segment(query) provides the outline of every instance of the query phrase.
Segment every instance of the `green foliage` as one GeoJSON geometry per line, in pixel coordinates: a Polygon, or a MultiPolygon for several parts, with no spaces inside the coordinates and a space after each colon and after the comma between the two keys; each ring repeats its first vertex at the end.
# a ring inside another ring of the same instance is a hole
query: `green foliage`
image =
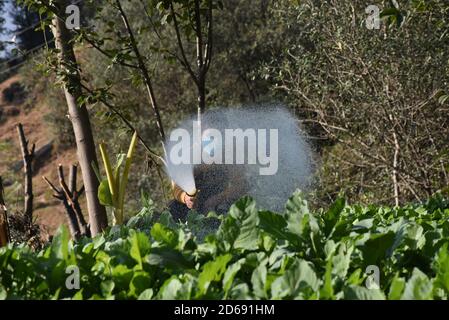
{"type": "Polygon", "coordinates": [[[233,205],[227,215],[223,216],[217,230],[199,238],[196,233],[208,221],[217,221],[216,217],[204,217],[192,212],[187,223],[175,225],[163,212],[158,218],[148,207],[124,225],[115,226],[93,239],[82,238],[77,244],[70,241],[66,229],[61,229],[50,245],[38,253],[23,245],[11,245],[0,249],[0,299],[11,299],[236,299],[447,299],[449,295],[449,223],[449,202],[438,196],[421,205],[409,205],[401,208],[349,206],[341,198],[327,211],[310,212],[307,203],[299,192],[288,201],[285,212],[277,214],[257,209],[252,198],[243,198],[233,205]],[[80,270],[80,289],[68,289],[65,284],[68,276],[65,268],[75,264],[80,270]],[[380,271],[379,289],[365,286],[369,277],[366,268],[374,264],[380,271]]]}
{"type": "Polygon", "coordinates": [[[100,150],[107,177],[108,178],[101,181],[98,190],[98,198],[103,205],[112,207],[114,216],[114,225],[123,223],[124,215],[124,202],[126,189],[130,167],[134,156],[134,152],[137,141],[137,133],[135,131],[131,140],[127,154],[120,154],[114,169],[111,167],[109,156],[103,144],[100,144],[100,150]],[[124,161],[123,173],[119,172],[124,161]]]}
{"type": "MultiPolygon", "coordinates": [[[[268,30],[277,30],[275,37],[282,39],[281,51],[275,45],[272,50],[271,60],[260,69],[260,75],[272,84],[273,92],[292,107],[310,136],[316,137],[312,141],[320,154],[320,163],[317,180],[317,201],[321,207],[324,202],[333,201],[343,189],[347,198],[354,202],[383,204],[404,203],[426,199],[439,190],[446,190],[449,183],[448,167],[449,155],[447,151],[449,132],[446,124],[447,114],[448,52],[446,48],[449,40],[448,1],[382,1],[374,4],[380,9],[380,29],[369,30],[366,25],[369,15],[365,13],[368,3],[360,0],[341,2],[336,6],[333,2],[308,0],[300,1],[281,0],[272,2],[269,8],[268,30]]],[[[277,42],[271,35],[266,38],[268,48],[277,42]]]]}

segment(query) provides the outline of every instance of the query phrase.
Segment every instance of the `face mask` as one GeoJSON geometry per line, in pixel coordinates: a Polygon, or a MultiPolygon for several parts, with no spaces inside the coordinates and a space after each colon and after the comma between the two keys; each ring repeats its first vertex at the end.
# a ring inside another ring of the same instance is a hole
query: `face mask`
{"type": "Polygon", "coordinates": [[[215,143],[213,138],[207,136],[202,138],[202,146],[203,152],[207,153],[210,157],[213,157],[214,155],[215,147],[215,143]]]}

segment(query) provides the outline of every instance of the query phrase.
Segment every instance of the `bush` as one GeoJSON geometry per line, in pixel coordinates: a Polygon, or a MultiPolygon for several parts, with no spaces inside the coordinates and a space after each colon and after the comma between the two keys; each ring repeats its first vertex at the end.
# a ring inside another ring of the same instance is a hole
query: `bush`
{"type": "Polygon", "coordinates": [[[384,1],[379,7],[382,17],[381,30],[369,30],[365,27],[367,2],[359,0],[341,3],[337,7],[332,1],[301,1],[277,1],[272,3],[269,29],[276,30],[282,35],[284,51],[273,51],[271,62],[265,65],[260,74],[272,82],[273,90],[283,97],[292,107],[301,120],[322,156],[318,191],[321,204],[329,198],[335,200],[342,187],[351,201],[368,203],[397,204],[426,199],[439,190],[443,190],[449,183],[447,143],[449,134],[447,123],[447,101],[445,94],[449,80],[447,69],[448,54],[445,44],[449,39],[449,27],[447,20],[449,6],[447,1],[405,1],[397,9],[392,1],[384,1]]]}
{"type": "Polygon", "coordinates": [[[21,83],[17,82],[13,82],[10,86],[4,89],[2,94],[4,102],[12,104],[12,103],[17,104],[18,104],[22,103],[26,96],[26,92],[24,87],[21,83]]]}
{"type": "Polygon", "coordinates": [[[77,243],[72,242],[66,229],[62,229],[47,248],[37,253],[22,245],[13,245],[0,249],[0,297],[32,299],[68,298],[83,299],[350,299],[447,299],[449,294],[449,273],[448,234],[449,202],[437,197],[422,205],[409,205],[401,208],[348,206],[343,199],[338,199],[328,211],[309,212],[306,202],[298,192],[288,202],[284,213],[280,214],[257,209],[254,201],[248,197],[240,199],[223,218],[205,217],[192,213],[186,224],[175,224],[166,212],[158,217],[146,209],[130,220],[126,226],[116,227],[93,239],[83,239],[77,243]],[[80,277],[80,289],[68,290],[66,284],[68,266],[77,266],[80,277]],[[380,288],[367,288],[365,284],[372,281],[369,270],[379,270],[380,288]],[[214,224],[218,218],[221,222],[216,231],[214,224]]]}

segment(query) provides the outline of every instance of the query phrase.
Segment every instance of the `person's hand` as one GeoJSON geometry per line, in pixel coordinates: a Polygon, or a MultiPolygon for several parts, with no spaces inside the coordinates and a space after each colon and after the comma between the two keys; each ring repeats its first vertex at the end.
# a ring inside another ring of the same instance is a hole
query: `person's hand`
{"type": "Polygon", "coordinates": [[[186,205],[189,209],[193,209],[193,208],[195,204],[195,198],[190,196],[186,193],[184,196],[184,201],[186,205]]]}

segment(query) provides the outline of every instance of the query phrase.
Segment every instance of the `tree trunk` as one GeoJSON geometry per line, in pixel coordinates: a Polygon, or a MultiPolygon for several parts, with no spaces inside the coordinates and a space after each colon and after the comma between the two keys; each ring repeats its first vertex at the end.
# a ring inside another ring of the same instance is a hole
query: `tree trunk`
{"type": "Polygon", "coordinates": [[[92,166],[98,166],[94,141],[91,126],[87,109],[85,104],[78,105],[77,102],[81,95],[81,83],[78,65],[76,60],[71,42],[72,38],[70,33],[65,26],[65,22],[59,17],[64,17],[65,0],[59,0],[58,5],[60,13],[58,17],[54,17],[52,23],[52,31],[54,35],[56,48],[59,50],[58,56],[60,69],[65,73],[64,78],[64,90],[70,118],[73,128],[76,141],[78,158],[82,173],[87,202],[91,232],[93,237],[107,227],[107,217],[105,209],[99,202],[97,195],[99,183],[92,166]]]}
{"type": "Polygon", "coordinates": [[[201,75],[198,86],[198,121],[201,122],[201,116],[205,111],[206,105],[205,107],[206,102],[205,93],[205,81],[204,76],[206,75],[201,75]]]}
{"type": "Polygon", "coordinates": [[[32,224],[33,204],[33,191],[32,184],[33,170],[32,166],[35,152],[35,144],[32,145],[31,150],[28,149],[28,140],[27,142],[23,129],[21,122],[17,126],[17,127],[23,160],[24,173],[25,177],[25,184],[24,188],[25,193],[24,214],[27,224],[32,224]]]}
{"type": "Polygon", "coordinates": [[[172,0],[170,3],[170,10],[173,20],[177,41],[178,47],[181,53],[181,57],[179,59],[184,67],[185,67],[196,85],[198,93],[197,97],[198,103],[197,111],[198,117],[198,122],[201,123],[201,117],[206,108],[206,76],[209,69],[212,56],[213,34],[213,18],[212,11],[213,1],[209,1],[206,17],[207,33],[206,42],[203,38],[200,2],[199,0],[194,0],[194,16],[191,22],[195,24],[194,28],[196,39],[196,61],[197,69],[195,73],[187,58],[180,32],[180,29],[172,0]]]}
{"type": "Polygon", "coordinates": [[[66,211],[66,215],[70,232],[72,237],[72,239],[77,240],[80,238],[81,234],[76,215],[71,205],[70,205],[65,197],[60,197],[62,198],[59,198],[62,202],[66,211]]]}
{"type": "Polygon", "coordinates": [[[206,72],[205,63],[203,55],[203,40],[201,23],[200,6],[200,0],[195,0],[195,14],[196,36],[196,41],[197,61],[198,77],[197,81],[198,95],[198,120],[201,124],[201,116],[205,110],[205,78],[206,72]]]}

